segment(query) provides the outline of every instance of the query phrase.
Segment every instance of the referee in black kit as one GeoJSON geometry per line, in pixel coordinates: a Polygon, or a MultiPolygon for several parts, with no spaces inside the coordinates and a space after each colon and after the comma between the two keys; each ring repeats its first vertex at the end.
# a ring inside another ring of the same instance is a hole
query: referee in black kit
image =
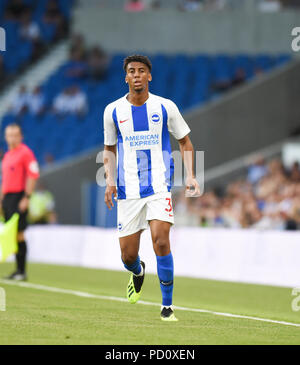
{"type": "Polygon", "coordinates": [[[17,237],[18,245],[18,251],[16,255],[16,270],[9,276],[4,279],[19,280],[27,280],[26,271],[26,257],[27,249],[24,234],[27,224],[27,215],[30,196],[34,190],[36,182],[39,177],[39,169],[37,161],[31,149],[23,143],[23,134],[21,128],[18,124],[14,123],[9,125],[5,128],[5,139],[8,146],[8,150],[5,154],[2,161],[2,177],[1,200],[5,221],[8,221],[15,212],[19,213],[18,233],[17,237]]]}

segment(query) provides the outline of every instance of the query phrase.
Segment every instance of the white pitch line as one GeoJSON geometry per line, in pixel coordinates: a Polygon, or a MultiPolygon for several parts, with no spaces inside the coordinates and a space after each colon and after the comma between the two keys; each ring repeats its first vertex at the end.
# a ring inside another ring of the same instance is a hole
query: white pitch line
{"type": "MultiPolygon", "coordinates": [[[[50,292],[74,295],[80,297],[90,298],[104,300],[108,300],[122,302],[128,302],[126,298],[111,296],[107,296],[94,294],[86,292],[78,291],[69,289],[65,289],[37,284],[25,282],[17,282],[6,280],[0,280],[0,283],[27,288],[30,288],[50,292]]],[[[243,319],[253,320],[258,321],[289,326],[300,327],[300,323],[295,323],[275,320],[264,318],[242,315],[235,314],[229,313],[217,312],[209,310],[195,308],[191,308],[179,306],[173,306],[173,308],[178,310],[185,311],[211,314],[219,316],[229,317],[243,319]]],[[[143,301],[139,301],[137,304],[156,306],[160,307],[162,304],[151,302],[143,301]]]]}

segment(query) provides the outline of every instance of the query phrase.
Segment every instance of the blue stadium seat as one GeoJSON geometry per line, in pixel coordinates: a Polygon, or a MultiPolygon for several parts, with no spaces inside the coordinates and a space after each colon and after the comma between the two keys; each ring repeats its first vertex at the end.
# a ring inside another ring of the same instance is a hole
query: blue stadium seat
{"type": "Polygon", "coordinates": [[[291,59],[291,55],[287,54],[281,54],[277,56],[275,60],[276,66],[282,65],[290,61],[291,59]]]}
{"type": "MultiPolygon", "coordinates": [[[[122,64],[125,54],[120,53],[113,56],[109,68],[109,77],[103,81],[94,82],[83,79],[76,80],[76,84],[87,94],[89,102],[89,114],[84,118],[79,118],[75,116],[70,116],[60,119],[49,110],[43,117],[36,117],[26,113],[20,120],[24,130],[25,140],[34,150],[41,164],[43,164],[46,153],[51,153],[57,161],[100,145],[103,141],[103,112],[106,105],[127,93],[128,87],[124,81],[124,73],[122,69],[122,64]]],[[[221,54],[214,56],[206,54],[200,54],[193,56],[188,56],[181,54],[171,56],[162,54],[150,55],[153,66],[153,80],[150,86],[150,91],[173,100],[181,110],[186,110],[195,106],[203,105],[209,100],[220,98],[221,94],[213,91],[212,86],[213,82],[226,80],[231,81],[236,71],[241,68],[245,71],[247,80],[254,76],[256,66],[266,71],[275,66],[283,64],[290,60],[290,56],[285,54],[274,56],[265,54],[254,56],[243,54],[231,55],[221,54]]],[[[60,67],[43,83],[42,87],[48,107],[51,107],[55,96],[73,81],[65,77],[65,71],[70,63],[66,63],[60,67]]],[[[12,55],[5,53],[4,58],[5,67],[12,70],[19,66],[12,55]]],[[[19,51],[25,61],[30,55],[30,47],[26,45],[21,47],[19,51]]],[[[8,114],[2,120],[2,132],[7,124],[15,120],[14,115],[8,114]]],[[[14,24],[8,26],[13,28],[14,24]]]]}
{"type": "Polygon", "coordinates": [[[74,5],[74,0],[60,0],[58,1],[59,7],[60,9],[66,19],[70,19],[72,6],[74,5]]]}
{"type": "Polygon", "coordinates": [[[16,56],[20,59],[21,63],[25,63],[29,61],[31,59],[33,51],[33,45],[31,42],[27,41],[22,41],[22,42],[19,46],[18,51],[16,56]]]}
{"type": "Polygon", "coordinates": [[[236,55],[233,59],[233,64],[234,72],[235,72],[239,69],[243,69],[246,75],[246,78],[249,79],[253,77],[254,75],[254,61],[252,57],[248,55],[242,54],[238,54],[240,55],[236,55]]]}
{"type": "Polygon", "coordinates": [[[56,32],[56,26],[53,24],[48,24],[39,19],[38,22],[40,28],[41,34],[42,39],[47,43],[51,43],[54,40],[56,32]]]}
{"type": "Polygon", "coordinates": [[[266,54],[262,54],[255,57],[255,65],[257,68],[261,68],[263,71],[267,71],[271,69],[274,65],[274,58],[271,56],[266,54]]]}
{"type": "MultiPolygon", "coordinates": [[[[9,0],[0,0],[0,16],[1,26],[5,29],[6,35],[6,51],[4,55],[4,71],[10,75],[15,73],[18,71],[31,60],[33,51],[33,45],[31,41],[24,41],[20,35],[20,26],[19,21],[3,19],[6,7],[9,3],[9,0]]],[[[49,0],[23,0],[24,3],[32,8],[33,12],[33,18],[40,26],[42,38],[45,43],[51,43],[54,39],[56,32],[56,27],[51,24],[45,24],[43,21],[43,15],[49,0]]],[[[70,20],[70,14],[74,1],[72,0],[59,0],[59,6],[66,19],[70,20]]]]}
{"type": "Polygon", "coordinates": [[[229,55],[218,55],[213,59],[213,63],[212,65],[214,74],[214,78],[216,82],[226,82],[231,80],[233,76],[233,72],[232,61],[229,55]]]}

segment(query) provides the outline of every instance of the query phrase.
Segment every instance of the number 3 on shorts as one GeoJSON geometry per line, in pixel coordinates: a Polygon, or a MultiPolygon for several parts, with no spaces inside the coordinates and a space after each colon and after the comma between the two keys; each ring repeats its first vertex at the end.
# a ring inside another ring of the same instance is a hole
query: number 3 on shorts
{"type": "Polygon", "coordinates": [[[165,208],[165,211],[169,213],[172,211],[172,205],[171,198],[166,198],[166,199],[168,202],[168,207],[170,208],[165,208]]]}

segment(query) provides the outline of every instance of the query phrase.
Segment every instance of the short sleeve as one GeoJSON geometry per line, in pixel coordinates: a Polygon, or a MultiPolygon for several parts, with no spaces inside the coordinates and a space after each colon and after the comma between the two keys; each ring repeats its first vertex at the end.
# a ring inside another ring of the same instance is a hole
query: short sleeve
{"type": "Polygon", "coordinates": [[[39,166],[37,161],[33,153],[29,148],[24,154],[24,159],[25,169],[28,177],[35,179],[39,178],[40,174],[39,173],[39,166]]]}
{"type": "Polygon", "coordinates": [[[175,103],[170,100],[169,99],[168,108],[168,128],[169,132],[173,135],[175,139],[179,140],[186,136],[186,135],[190,133],[190,129],[189,127],[182,116],[178,108],[175,103]]]}
{"type": "Polygon", "coordinates": [[[117,142],[117,132],[115,124],[113,118],[112,114],[113,112],[113,108],[110,104],[105,108],[104,113],[103,119],[104,131],[104,145],[112,146],[116,144],[117,142]]]}

